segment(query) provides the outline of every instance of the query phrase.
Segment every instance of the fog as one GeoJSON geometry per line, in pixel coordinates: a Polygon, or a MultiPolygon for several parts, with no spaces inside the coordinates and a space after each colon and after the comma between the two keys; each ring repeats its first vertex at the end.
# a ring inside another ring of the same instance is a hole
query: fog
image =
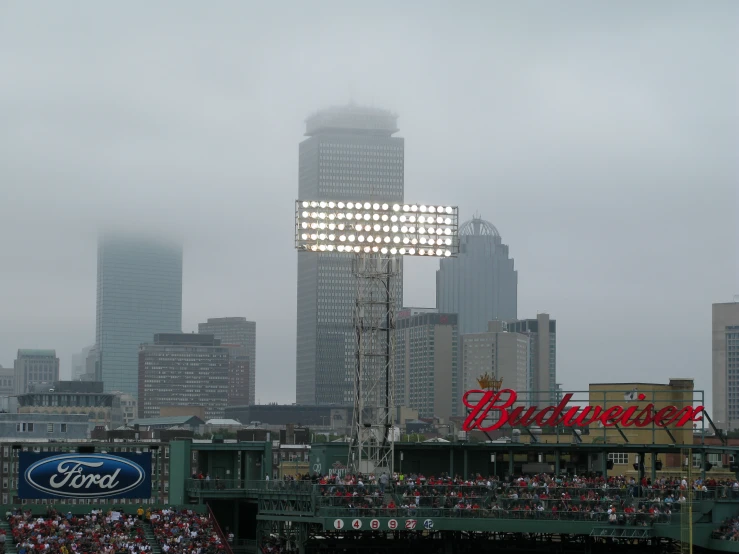
{"type": "MultiPolygon", "coordinates": [[[[558,321],[558,380],[567,389],[582,389],[588,382],[665,381],[671,377],[696,377],[696,386],[710,393],[711,302],[730,301],[739,292],[738,233],[739,76],[737,70],[739,4],[732,2],[370,2],[217,2],[34,3],[18,0],[0,4],[0,365],[12,366],[17,348],[56,348],[66,377],[70,374],[71,354],[95,341],[96,233],[107,225],[184,238],[183,331],[192,331],[208,317],[243,316],[257,321],[257,400],[294,402],[295,362],[296,256],[293,247],[293,202],[297,195],[297,155],[306,116],[320,108],[352,101],[395,110],[406,145],[405,200],[458,204],[462,221],[478,211],[498,227],[519,271],[519,318],[547,312],[558,321]]],[[[436,261],[413,260],[406,262],[405,305],[434,306],[436,261]]]]}

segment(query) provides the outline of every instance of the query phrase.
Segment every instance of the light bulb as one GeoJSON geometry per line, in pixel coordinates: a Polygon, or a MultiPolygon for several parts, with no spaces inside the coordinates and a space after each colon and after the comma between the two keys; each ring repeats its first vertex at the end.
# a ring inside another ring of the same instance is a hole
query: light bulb
{"type": "Polygon", "coordinates": [[[421,223],[425,223],[426,221],[426,217],[422,215],[418,217],[418,222],[421,223]]]}
{"type": "Polygon", "coordinates": [[[371,208],[371,204],[369,202],[365,202],[364,205],[364,209],[369,210],[371,208]]]}
{"type": "Polygon", "coordinates": [[[418,231],[419,233],[420,234],[424,234],[426,231],[424,227],[419,227],[418,231]]]}
{"type": "Polygon", "coordinates": [[[412,205],[411,207],[411,211],[413,212],[417,212],[418,210],[418,206],[416,205],[412,205]]]}
{"type": "Polygon", "coordinates": [[[310,206],[314,208],[318,207],[318,202],[314,201],[311,201],[310,206]]]}
{"type": "Polygon", "coordinates": [[[448,214],[452,214],[453,212],[453,211],[452,207],[446,207],[445,212],[448,214]]]}
{"type": "Polygon", "coordinates": [[[310,212],[304,211],[302,213],[302,217],[304,218],[308,218],[310,214],[308,213],[310,212]]]}
{"type": "Polygon", "coordinates": [[[430,213],[434,213],[436,212],[436,208],[433,206],[429,206],[428,210],[430,213]]]}
{"type": "Polygon", "coordinates": [[[398,250],[398,249],[393,247],[393,248],[390,249],[390,253],[393,255],[397,254],[398,250]]]}
{"type": "Polygon", "coordinates": [[[411,255],[415,255],[416,252],[415,248],[410,248],[409,250],[409,254],[411,255]]]}
{"type": "Polygon", "coordinates": [[[388,221],[389,218],[387,214],[383,214],[381,218],[384,222],[388,221]]]}
{"type": "Polygon", "coordinates": [[[326,245],[322,244],[319,246],[319,250],[324,251],[326,250],[326,245]]]}
{"type": "Polygon", "coordinates": [[[381,248],[380,252],[383,254],[387,254],[388,250],[386,247],[382,247],[384,248],[381,248]]]}
{"type": "Polygon", "coordinates": [[[380,206],[380,204],[376,203],[375,202],[372,206],[372,209],[375,210],[379,210],[380,206]]]}
{"type": "Polygon", "coordinates": [[[369,253],[371,251],[371,247],[367,246],[364,247],[364,252],[367,253],[369,253]]]}
{"type": "Polygon", "coordinates": [[[417,252],[419,252],[419,255],[425,255],[425,249],[421,249],[417,252]]]}
{"type": "Polygon", "coordinates": [[[351,234],[350,234],[348,238],[348,239],[350,242],[354,242],[355,238],[355,235],[351,234]]]}
{"type": "Polygon", "coordinates": [[[337,208],[342,209],[345,207],[345,206],[344,202],[338,202],[337,204],[337,208]]]}
{"type": "Polygon", "coordinates": [[[348,202],[346,205],[347,209],[351,209],[350,210],[354,208],[354,204],[352,202],[348,202]]]}
{"type": "Polygon", "coordinates": [[[330,244],[326,246],[328,251],[333,251],[334,249],[334,245],[330,244]]]}
{"type": "Polygon", "coordinates": [[[446,250],[444,254],[446,257],[450,257],[452,253],[451,252],[450,250],[446,250]]]}
{"type": "Polygon", "coordinates": [[[398,204],[394,204],[392,208],[394,212],[395,211],[399,211],[401,208],[402,207],[398,204]]]}
{"type": "Polygon", "coordinates": [[[325,201],[321,201],[320,203],[319,201],[319,207],[322,208],[326,208],[327,204],[325,201]]]}
{"type": "Polygon", "coordinates": [[[404,244],[408,244],[410,242],[408,238],[409,237],[403,237],[402,241],[403,241],[404,244]]]}
{"type": "Polygon", "coordinates": [[[452,240],[450,238],[446,238],[448,239],[445,239],[445,243],[448,247],[449,246],[452,244],[452,240]]]}
{"type": "Polygon", "coordinates": [[[354,248],[354,252],[356,253],[360,252],[360,248],[359,246],[355,246],[354,248]]]}
{"type": "Polygon", "coordinates": [[[308,235],[304,233],[301,235],[301,239],[303,240],[307,240],[308,239],[308,235]]]}
{"type": "Polygon", "coordinates": [[[414,226],[410,226],[408,230],[409,233],[414,233],[416,232],[416,228],[414,226]]]}
{"type": "Polygon", "coordinates": [[[373,214],[372,218],[374,221],[378,221],[380,219],[380,215],[376,213],[374,214],[373,214]]]}
{"type": "Polygon", "coordinates": [[[309,207],[310,203],[306,201],[303,201],[302,203],[302,207],[305,208],[309,207]]]}
{"type": "Polygon", "coordinates": [[[364,242],[365,238],[363,235],[359,235],[357,238],[358,242],[364,242]]]}
{"type": "Polygon", "coordinates": [[[441,256],[443,254],[443,250],[439,249],[436,250],[436,255],[439,256],[441,256]]]}
{"type": "Polygon", "coordinates": [[[344,234],[340,235],[339,240],[343,242],[346,241],[346,235],[342,235],[344,234]]]}
{"type": "Polygon", "coordinates": [[[390,226],[386,225],[382,227],[383,232],[387,233],[388,232],[390,231],[390,226]]]}
{"type": "Polygon", "coordinates": [[[406,212],[410,211],[410,206],[408,205],[403,205],[403,211],[406,212]]]}
{"type": "Polygon", "coordinates": [[[421,205],[419,209],[420,209],[420,211],[425,213],[426,212],[428,208],[424,205],[421,205]]]}
{"type": "Polygon", "coordinates": [[[447,235],[451,235],[452,233],[451,229],[447,228],[445,229],[444,230],[444,234],[447,235]]]}
{"type": "Polygon", "coordinates": [[[389,206],[387,203],[383,203],[382,206],[382,210],[388,210],[389,206]]]}
{"type": "Polygon", "coordinates": [[[404,255],[406,251],[406,249],[404,248],[400,248],[399,250],[399,254],[404,255]]]}
{"type": "Polygon", "coordinates": [[[391,240],[392,239],[388,236],[385,236],[383,240],[384,240],[385,243],[389,243],[391,240]]]}
{"type": "Polygon", "coordinates": [[[301,226],[303,229],[307,229],[308,227],[308,223],[306,222],[302,222],[301,226]]]}
{"type": "Polygon", "coordinates": [[[396,236],[394,237],[393,238],[393,242],[397,244],[400,243],[400,237],[396,236]]]}
{"type": "Polygon", "coordinates": [[[329,230],[335,230],[336,226],[335,224],[331,223],[328,226],[329,230]]]}
{"type": "Polygon", "coordinates": [[[373,227],[374,231],[378,232],[379,230],[380,232],[381,226],[379,224],[375,224],[373,227]]]}
{"type": "Polygon", "coordinates": [[[425,245],[427,243],[427,239],[425,237],[421,237],[420,239],[420,243],[425,245]]]}
{"type": "Polygon", "coordinates": [[[398,220],[398,216],[394,215],[392,215],[390,219],[392,223],[393,222],[397,222],[398,220]]]}
{"type": "Polygon", "coordinates": [[[369,221],[371,216],[369,215],[371,214],[364,214],[364,220],[369,221]]]}

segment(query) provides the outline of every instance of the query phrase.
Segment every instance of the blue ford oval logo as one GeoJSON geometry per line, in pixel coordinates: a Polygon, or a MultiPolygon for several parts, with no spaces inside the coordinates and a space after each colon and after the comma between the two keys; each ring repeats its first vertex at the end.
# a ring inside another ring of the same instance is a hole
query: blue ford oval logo
{"type": "Polygon", "coordinates": [[[43,458],[30,465],[24,473],[25,481],[30,487],[47,494],[60,497],[81,498],[119,497],[141,485],[146,480],[146,472],[140,465],[128,459],[116,456],[103,454],[76,454],[70,453],[43,458]]]}

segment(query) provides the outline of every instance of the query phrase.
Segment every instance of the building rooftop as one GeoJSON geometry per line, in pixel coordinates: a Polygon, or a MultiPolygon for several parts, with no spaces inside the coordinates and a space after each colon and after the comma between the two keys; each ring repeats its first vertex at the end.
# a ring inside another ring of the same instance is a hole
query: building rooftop
{"type": "Polygon", "coordinates": [[[203,420],[196,416],[168,416],[170,417],[146,418],[135,419],[129,422],[129,426],[139,425],[140,426],[164,426],[169,425],[173,426],[180,425],[203,425],[203,420]]]}
{"type": "Polygon", "coordinates": [[[56,357],[56,351],[52,349],[18,349],[18,356],[35,356],[52,357],[56,357]]]}
{"type": "Polygon", "coordinates": [[[500,234],[496,227],[491,223],[482,219],[479,215],[475,215],[472,219],[465,222],[459,227],[459,236],[489,236],[500,237],[500,234]]]}
{"type": "Polygon", "coordinates": [[[208,425],[233,426],[241,426],[242,424],[238,421],[234,419],[222,419],[215,418],[217,419],[211,419],[206,421],[205,424],[208,425]]]}
{"type": "Polygon", "coordinates": [[[358,132],[362,133],[388,136],[398,132],[397,121],[397,115],[388,110],[373,107],[359,106],[352,103],[342,106],[336,106],[317,111],[306,119],[306,137],[327,132],[358,132]]]}

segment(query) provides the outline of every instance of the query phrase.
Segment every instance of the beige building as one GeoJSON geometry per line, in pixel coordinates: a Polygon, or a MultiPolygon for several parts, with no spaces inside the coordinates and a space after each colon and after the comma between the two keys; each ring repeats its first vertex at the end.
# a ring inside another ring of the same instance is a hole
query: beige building
{"type": "Polygon", "coordinates": [[[712,410],[713,420],[717,427],[726,430],[734,430],[739,428],[739,302],[712,304],[712,410]]]}
{"type": "Polygon", "coordinates": [[[417,410],[420,418],[438,417],[446,420],[457,413],[461,392],[457,369],[457,315],[427,312],[407,317],[398,317],[396,324],[395,370],[395,405],[417,410]]]}
{"type": "Polygon", "coordinates": [[[471,334],[461,336],[460,340],[462,391],[479,388],[477,380],[481,375],[487,374],[497,380],[503,379],[502,387],[513,389],[520,393],[527,391],[530,368],[530,338],[526,335],[507,331],[505,323],[498,321],[493,321],[488,323],[488,332],[471,334]]]}
{"type": "MultiPolygon", "coordinates": [[[[670,379],[669,384],[643,383],[599,383],[589,385],[589,405],[607,408],[620,405],[625,410],[636,407],[628,421],[639,420],[643,421],[645,416],[640,417],[649,404],[654,405],[650,413],[655,414],[667,406],[674,406],[680,409],[686,406],[699,406],[700,396],[694,393],[694,379],[670,379]]],[[[641,427],[636,425],[612,427],[605,427],[599,423],[588,426],[589,433],[581,435],[584,442],[624,443],[623,433],[630,444],[676,444],[693,445],[694,423],[688,422],[683,427],[672,423],[663,428],[651,424],[641,427]]],[[[636,454],[618,453],[611,453],[608,458],[614,462],[614,472],[623,473],[633,470],[633,464],[637,462],[636,454]]],[[[680,471],[681,465],[680,455],[675,454],[662,455],[663,471],[680,471]]],[[[651,467],[651,459],[641,460],[649,470],[651,467]]]]}

